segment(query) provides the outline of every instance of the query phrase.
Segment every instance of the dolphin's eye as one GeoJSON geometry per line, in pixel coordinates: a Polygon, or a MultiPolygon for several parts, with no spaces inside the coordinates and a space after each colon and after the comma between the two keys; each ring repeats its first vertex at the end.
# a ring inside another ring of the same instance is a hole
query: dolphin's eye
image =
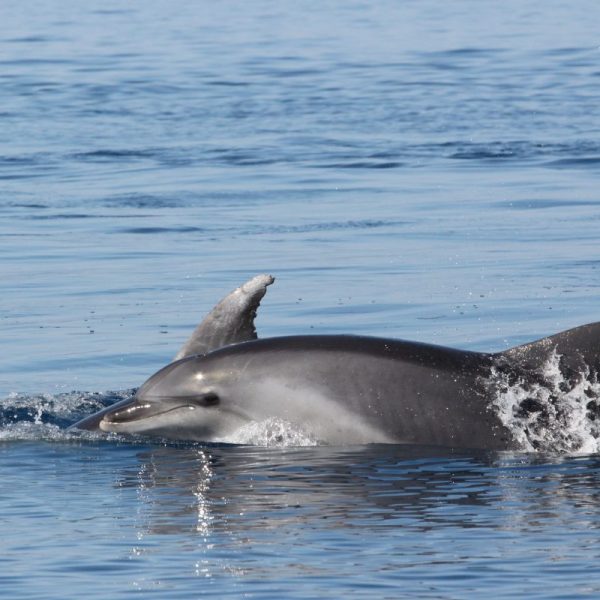
{"type": "Polygon", "coordinates": [[[214,406],[219,404],[220,400],[219,396],[213,392],[207,392],[198,398],[198,404],[209,407],[210,406],[214,406]]]}

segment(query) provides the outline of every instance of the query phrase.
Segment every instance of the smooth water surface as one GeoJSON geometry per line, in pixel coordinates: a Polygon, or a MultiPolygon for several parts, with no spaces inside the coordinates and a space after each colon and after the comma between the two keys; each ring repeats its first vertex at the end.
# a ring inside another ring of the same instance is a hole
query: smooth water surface
{"type": "Polygon", "coordinates": [[[565,455],[563,446],[540,453],[499,455],[409,447],[291,448],[294,439],[273,435],[254,440],[271,447],[166,445],[65,432],[72,420],[128,393],[172,358],[198,320],[220,297],[256,273],[276,275],[256,321],[261,336],[301,333],[354,333],[397,337],[479,350],[498,350],[599,319],[600,211],[600,7],[594,2],[339,2],[90,2],[29,0],[0,7],[0,442],[0,596],[8,598],[123,597],[299,597],[570,597],[599,594],[596,455],[565,455]]]}

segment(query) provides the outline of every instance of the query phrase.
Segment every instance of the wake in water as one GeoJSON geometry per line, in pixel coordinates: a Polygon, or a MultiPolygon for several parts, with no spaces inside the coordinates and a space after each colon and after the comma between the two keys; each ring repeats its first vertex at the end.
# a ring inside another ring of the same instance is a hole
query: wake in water
{"type": "Polygon", "coordinates": [[[580,454],[597,453],[600,449],[600,385],[597,374],[584,367],[581,371],[575,372],[564,364],[561,356],[555,350],[536,373],[527,372],[527,378],[501,366],[493,369],[489,384],[493,399],[493,406],[502,422],[510,431],[521,450],[566,454],[580,454]]]}
{"type": "Polygon", "coordinates": [[[122,392],[88,393],[75,391],[56,395],[42,394],[31,396],[12,394],[3,400],[0,409],[0,441],[17,440],[64,440],[85,438],[94,439],[107,437],[100,433],[67,431],[67,427],[80,418],[119,401],[132,397],[136,390],[131,389],[122,392]]]}

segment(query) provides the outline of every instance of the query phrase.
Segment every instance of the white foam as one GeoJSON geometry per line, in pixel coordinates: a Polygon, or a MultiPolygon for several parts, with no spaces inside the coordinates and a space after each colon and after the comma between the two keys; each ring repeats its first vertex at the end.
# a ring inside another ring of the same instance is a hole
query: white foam
{"type": "Polygon", "coordinates": [[[510,376],[499,369],[493,369],[491,382],[494,393],[493,405],[501,421],[510,431],[521,450],[528,451],[568,454],[582,454],[597,453],[600,449],[600,418],[596,419],[594,411],[587,406],[599,401],[600,395],[600,384],[595,376],[591,376],[589,369],[585,369],[575,380],[568,380],[561,371],[561,356],[554,351],[536,374],[533,384],[522,377],[516,381],[510,381],[510,376]]]}
{"type": "Polygon", "coordinates": [[[243,426],[231,435],[215,441],[223,443],[228,443],[272,447],[288,447],[315,446],[319,444],[315,438],[305,431],[284,420],[276,418],[270,418],[260,422],[252,422],[243,426]]]}
{"type": "Polygon", "coordinates": [[[96,432],[83,432],[67,430],[52,424],[36,422],[21,422],[7,425],[0,429],[0,442],[13,441],[48,441],[57,442],[78,440],[83,438],[88,439],[100,439],[106,435],[102,436],[96,432]]]}

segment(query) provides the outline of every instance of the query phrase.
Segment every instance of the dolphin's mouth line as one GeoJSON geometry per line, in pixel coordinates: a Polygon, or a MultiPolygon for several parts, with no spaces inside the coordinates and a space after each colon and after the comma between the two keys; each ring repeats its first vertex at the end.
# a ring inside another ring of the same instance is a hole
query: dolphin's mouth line
{"type": "MultiPolygon", "coordinates": [[[[191,411],[203,409],[212,411],[212,407],[204,407],[194,402],[194,396],[190,397],[184,397],[179,399],[181,403],[166,407],[148,402],[136,403],[129,406],[104,415],[99,425],[101,429],[108,431],[108,428],[118,428],[139,423],[147,422],[155,418],[163,417],[168,414],[183,409],[187,409],[191,411]]],[[[247,412],[239,408],[232,410],[232,407],[228,407],[225,411],[245,422],[249,422],[254,420],[247,412]]],[[[159,396],[153,396],[152,400],[160,400],[159,396]]]]}
{"type": "Polygon", "coordinates": [[[119,425],[135,421],[137,422],[142,421],[167,414],[171,412],[185,408],[194,410],[196,407],[189,403],[185,403],[159,410],[150,404],[145,403],[143,404],[137,404],[122,410],[120,410],[104,415],[102,422],[109,424],[119,425]],[[144,414],[143,411],[150,411],[144,414]]]}

